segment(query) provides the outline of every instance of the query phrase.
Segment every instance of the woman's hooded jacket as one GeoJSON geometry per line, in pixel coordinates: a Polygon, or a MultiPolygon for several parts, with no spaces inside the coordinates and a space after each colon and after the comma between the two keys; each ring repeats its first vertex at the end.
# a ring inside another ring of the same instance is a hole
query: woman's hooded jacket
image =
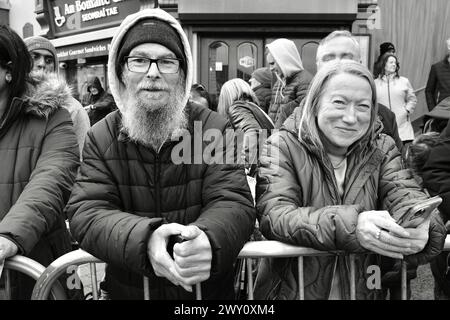
{"type": "MultiPolygon", "coordinates": [[[[283,128],[268,139],[260,160],[260,167],[257,179],[257,207],[261,230],[266,239],[327,251],[343,251],[356,254],[356,299],[375,299],[380,297],[381,290],[369,290],[366,284],[368,278],[372,273],[367,272],[369,265],[380,265],[381,257],[369,252],[360,245],[355,232],[359,213],[369,210],[388,210],[397,222],[403,223],[402,218],[410,207],[420,200],[428,197],[418,185],[409,170],[403,168],[400,154],[391,138],[372,129],[362,138],[350,148],[347,157],[347,169],[343,197],[340,198],[332,165],[324,150],[317,150],[306,136],[301,143],[298,136],[301,114],[298,108],[293,117],[287,120],[283,128]]],[[[329,299],[335,273],[340,273],[340,298],[349,299],[350,290],[349,285],[350,266],[348,256],[339,255],[304,257],[305,299],[329,299]]],[[[299,295],[297,258],[263,259],[256,282],[255,299],[296,299],[299,295]]],[[[445,238],[445,230],[440,220],[430,226],[430,240],[422,252],[407,258],[411,263],[422,264],[438,254],[442,250],[445,238]]],[[[375,127],[373,118],[371,128],[375,127]]]]}
{"type": "MultiPolygon", "coordinates": [[[[42,74],[32,79],[32,83],[23,97],[14,99],[0,121],[0,161],[2,168],[0,172],[0,235],[13,241],[19,248],[19,254],[29,257],[46,266],[63,254],[71,250],[70,237],[66,227],[63,209],[69,197],[79,163],[79,149],[69,113],[62,105],[69,103],[71,96],[69,87],[55,76],[42,74]]],[[[18,298],[23,298],[30,294],[34,284],[21,277],[21,282],[16,285],[20,292],[16,292],[18,298]]]]}

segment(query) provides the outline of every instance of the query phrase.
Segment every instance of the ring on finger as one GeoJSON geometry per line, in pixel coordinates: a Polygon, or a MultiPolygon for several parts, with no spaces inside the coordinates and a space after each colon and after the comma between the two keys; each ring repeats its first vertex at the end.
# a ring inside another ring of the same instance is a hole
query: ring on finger
{"type": "Polygon", "coordinates": [[[376,235],[376,239],[379,240],[380,240],[381,231],[383,230],[379,229],[378,230],[376,235]]]}

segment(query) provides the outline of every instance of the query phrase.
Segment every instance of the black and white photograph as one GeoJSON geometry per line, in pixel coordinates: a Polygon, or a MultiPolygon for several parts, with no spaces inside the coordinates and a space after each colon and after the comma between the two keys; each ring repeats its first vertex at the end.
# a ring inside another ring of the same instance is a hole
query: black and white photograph
{"type": "Polygon", "coordinates": [[[308,300],[385,300],[450,300],[450,153],[450,0],[0,0],[0,300],[121,300],[148,301],[157,318],[180,319],[251,318],[285,319],[308,300]]]}

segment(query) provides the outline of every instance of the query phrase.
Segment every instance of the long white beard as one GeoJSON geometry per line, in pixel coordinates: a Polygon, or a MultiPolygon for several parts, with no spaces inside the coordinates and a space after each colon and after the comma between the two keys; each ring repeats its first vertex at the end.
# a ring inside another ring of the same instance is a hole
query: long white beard
{"type": "Polygon", "coordinates": [[[181,81],[176,87],[167,104],[162,105],[158,108],[150,107],[150,104],[138,98],[134,102],[130,103],[122,115],[122,124],[132,141],[138,142],[146,146],[151,147],[158,152],[160,148],[163,144],[170,136],[187,127],[188,118],[184,111],[183,99],[185,95],[184,81],[181,81]]]}

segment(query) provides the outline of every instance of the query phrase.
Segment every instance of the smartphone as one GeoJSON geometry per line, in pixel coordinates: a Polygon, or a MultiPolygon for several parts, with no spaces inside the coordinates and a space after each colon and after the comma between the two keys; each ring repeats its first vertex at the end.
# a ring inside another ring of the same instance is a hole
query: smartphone
{"type": "Polygon", "coordinates": [[[403,223],[400,225],[405,228],[414,228],[421,224],[425,220],[429,217],[434,210],[441,204],[442,200],[438,195],[434,197],[430,198],[419,203],[413,206],[405,215],[402,219],[403,223]]]}

